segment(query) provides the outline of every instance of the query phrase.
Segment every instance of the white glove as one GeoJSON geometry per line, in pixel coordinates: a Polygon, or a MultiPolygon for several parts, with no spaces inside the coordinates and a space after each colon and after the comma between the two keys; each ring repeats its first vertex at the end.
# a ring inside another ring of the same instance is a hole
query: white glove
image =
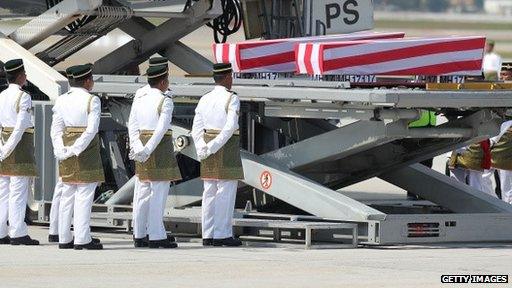
{"type": "Polygon", "coordinates": [[[133,149],[134,148],[131,148],[129,154],[129,159],[131,160],[135,160],[135,154],[136,154],[133,149]]]}
{"type": "Polygon", "coordinates": [[[62,161],[63,161],[73,156],[75,156],[74,154],[69,147],[65,147],[59,151],[54,151],[55,157],[57,160],[62,161]]]}
{"type": "Polygon", "coordinates": [[[64,159],[65,151],[64,149],[54,149],[54,155],[57,160],[61,161],[61,159],[64,159]]]}
{"type": "Polygon", "coordinates": [[[208,152],[210,151],[209,150],[206,145],[204,147],[197,150],[197,155],[200,161],[201,161],[207,158],[212,154],[208,152]]]}
{"type": "Polygon", "coordinates": [[[150,155],[151,154],[146,154],[145,152],[141,152],[137,154],[137,159],[138,157],[139,162],[143,163],[147,161],[149,159],[150,155]]]}
{"type": "Polygon", "coordinates": [[[131,149],[129,156],[130,159],[138,162],[143,163],[147,161],[149,159],[150,155],[145,152],[144,150],[138,153],[136,153],[132,150],[131,149]]]}
{"type": "Polygon", "coordinates": [[[197,151],[198,160],[201,161],[207,158],[206,156],[206,152],[205,154],[204,150],[199,150],[201,151],[197,151]]]}

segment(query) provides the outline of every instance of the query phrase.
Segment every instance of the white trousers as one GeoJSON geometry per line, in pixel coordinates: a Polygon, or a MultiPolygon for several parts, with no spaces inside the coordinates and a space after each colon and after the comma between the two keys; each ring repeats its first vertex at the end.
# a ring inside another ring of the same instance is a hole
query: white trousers
{"type": "Polygon", "coordinates": [[[460,182],[468,185],[477,190],[481,191],[494,197],[498,197],[495,192],[490,190],[492,190],[492,178],[489,178],[490,173],[488,169],[483,172],[459,168],[455,168],[457,169],[450,170],[450,177],[455,179],[460,182]],[[489,180],[490,184],[491,189],[489,189],[489,180]],[[486,177],[483,176],[487,173],[486,177]]]}
{"type": "Polygon", "coordinates": [[[450,170],[450,177],[455,179],[460,182],[470,186],[476,189],[481,191],[481,187],[482,178],[481,180],[482,173],[477,171],[474,171],[460,168],[456,168],[452,170],[450,170]]]}
{"type": "Polygon", "coordinates": [[[512,171],[504,170],[498,170],[499,175],[501,184],[501,188],[502,200],[510,204],[512,204],[512,171]]]}
{"type": "Polygon", "coordinates": [[[0,238],[4,238],[8,233],[11,238],[22,237],[28,235],[28,230],[25,221],[25,216],[31,177],[15,176],[8,177],[0,176],[0,238]],[[9,228],[7,228],[7,220],[9,223],[9,228]]]}
{"type": "Polygon", "coordinates": [[[71,223],[73,218],[74,236],[74,245],[81,245],[90,243],[92,240],[90,233],[90,225],[91,211],[94,198],[94,194],[98,183],[77,184],[63,183],[62,186],[62,193],[59,208],[59,218],[58,223],[59,241],[62,245],[73,241],[73,236],[71,232],[71,223]]]}
{"type": "Polygon", "coordinates": [[[238,185],[238,181],[210,180],[204,180],[204,189],[202,201],[202,235],[203,239],[210,239],[208,238],[221,239],[233,237],[232,222],[236,197],[236,193],[238,185]]]}
{"type": "Polygon", "coordinates": [[[51,207],[50,211],[49,228],[49,234],[52,235],[58,235],[59,233],[58,227],[59,215],[59,208],[62,194],[63,186],[62,180],[63,179],[59,178],[56,184],[53,195],[51,207]]]}
{"type": "Polygon", "coordinates": [[[133,224],[134,238],[140,239],[149,236],[149,240],[154,241],[166,239],[167,235],[163,221],[163,215],[165,210],[166,202],[170,188],[170,181],[153,181],[143,182],[136,178],[133,203],[133,224]]]}
{"type": "Polygon", "coordinates": [[[498,196],[496,193],[494,185],[494,176],[495,170],[493,169],[489,169],[491,170],[485,170],[482,175],[482,191],[491,196],[498,198],[498,196]]]}
{"type": "Polygon", "coordinates": [[[146,222],[143,220],[147,218],[147,214],[146,210],[148,209],[149,205],[149,201],[146,199],[141,199],[139,195],[140,193],[140,181],[137,176],[133,176],[135,177],[134,190],[132,205],[133,209],[132,214],[132,223],[134,238],[144,238],[147,234],[147,224],[139,225],[146,222]],[[146,211],[146,216],[141,215],[146,211]]]}
{"type": "Polygon", "coordinates": [[[9,200],[9,177],[1,176],[0,177],[0,238],[4,238],[9,235],[8,234],[8,228],[7,224],[8,220],[9,200]]]}

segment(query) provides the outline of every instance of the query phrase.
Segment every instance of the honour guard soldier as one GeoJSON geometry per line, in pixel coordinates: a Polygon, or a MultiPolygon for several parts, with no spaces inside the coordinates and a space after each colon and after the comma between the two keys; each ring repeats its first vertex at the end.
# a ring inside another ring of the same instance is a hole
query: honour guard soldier
{"type": "Polygon", "coordinates": [[[59,217],[58,224],[60,249],[78,249],[99,250],[103,248],[98,239],[91,238],[90,231],[90,219],[95,190],[98,184],[104,181],[104,175],[100,152],[100,143],[98,133],[101,110],[101,104],[99,98],[90,94],[94,84],[92,76],[92,65],[88,64],[71,67],[71,73],[74,80],[69,92],[60,96],[53,107],[53,118],[51,130],[55,156],[59,161],[59,175],[62,180],[62,194],[59,209],[59,217]],[[72,218],[74,229],[74,240],[70,229],[72,218]]]}
{"type": "Polygon", "coordinates": [[[147,71],[149,89],[143,87],[141,92],[133,101],[128,125],[130,141],[130,158],[136,161],[136,175],[138,179],[138,190],[134,194],[134,213],[136,217],[134,225],[134,247],[165,248],[176,248],[177,244],[168,237],[163,222],[165,204],[170,188],[170,182],[182,179],[173,150],[172,134],[170,130],[173,110],[173,104],[172,99],[164,94],[169,88],[168,71],[167,65],[151,66],[147,71]],[[148,235],[148,242],[145,241],[148,235]]]}
{"type": "Polygon", "coordinates": [[[486,186],[486,182],[483,177],[485,172],[491,168],[491,159],[490,140],[484,140],[484,141],[461,148],[453,152],[449,160],[450,176],[455,179],[485,193],[492,194],[486,186]]]}
{"type": "MultiPolygon", "coordinates": [[[[138,226],[137,223],[139,218],[146,219],[147,216],[146,205],[149,203],[141,203],[140,209],[133,209],[132,218],[132,225],[134,228],[134,237],[135,247],[147,247],[148,243],[147,230],[147,226],[138,226]],[[141,213],[144,215],[138,215],[139,211],[146,211],[141,213]],[[141,235],[145,233],[147,235],[141,235]],[[137,227],[141,227],[140,229],[137,227]]],[[[156,57],[149,60],[149,67],[153,67],[164,66],[168,71],[168,59],[163,57],[156,57]]],[[[135,174],[134,195],[132,206],[135,207],[139,207],[139,200],[140,182],[137,176],[135,174]]],[[[151,86],[147,84],[136,91],[136,93],[134,97],[134,101],[151,90],[151,86]]],[[[164,93],[168,97],[172,97],[170,90],[169,89],[164,93]]],[[[167,236],[171,242],[175,242],[175,238],[171,236],[167,236]]],[[[166,199],[162,202],[165,210],[166,199]]],[[[142,220],[143,225],[147,224],[147,220],[142,220]]],[[[151,200],[155,200],[154,196],[151,200]]],[[[167,198],[167,195],[164,197],[167,198]]]]}
{"type": "Polygon", "coordinates": [[[492,164],[493,168],[498,169],[501,187],[501,199],[505,202],[512,204],[512,120],[508,120],[501,125],[500,133],[498,136],[491,138],[492,148],[492,164]]]}
{"type": "MultiPolygon", "coordinates": [[[[62,179],[59,177],[56,184],[53,195],[49,218],[49,232],[48,241],[51,243],[59,243],[58,230],[58,226],[59,210],[60,202],[62,194],[62,179]]],[[[74,85],[72,71],[71,67],[65,70],[66,76],[71,87],[74,85]]],[[[52,142],[58,141],[55,135],[51,135],[52,142]]],[[[55,150],[54,150],[54,155],[60,152],[55,150]]]]}
{"type": "Polygon", "coordinates": [[[32,178],[37,176],[34,153],[34,127],[32,119],[32,104],[30,95],[20,88],[26,84],[26,76],[23,62],[20,58],[6,62],[4,67],[9,84],[8,88],[0,94],[0,128],[1,132],[0,147],[0,244],[23,245],[38,245],[39,241],[29,238],[26,222],[24,222],[29,190],[32,178]],[[9,220],[9,227],[6,226],[9,220]]]}
{"type": "Polygon", "coordinates": [[[239,239],[233,238],[232,223],[238,181],[244,177],[240,155],[238,123],[240,104],[238,96],[230,90],[232,86],[232,71],[231,64],[214,64],[213,75],[216,85],[212,91],[201,98],[195,111],[195,117],[193,123],[192,133],[198,157],[201,162],[201,177],[204,181],[204,189],[202,203],[202,226],[203,246],[238,246],[243,245],[239,239]]]}

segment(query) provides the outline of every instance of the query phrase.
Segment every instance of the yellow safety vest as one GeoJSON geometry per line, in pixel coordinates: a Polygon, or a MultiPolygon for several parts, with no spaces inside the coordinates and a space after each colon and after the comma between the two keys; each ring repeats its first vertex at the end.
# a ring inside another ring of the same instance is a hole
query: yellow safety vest
{"type": "Polygon", "coordinates": [[[409,124],[409,128],[415,128],[432,126],[436,126],[436,116],[434,111],[422,110],[421,114],[420,119],[417,120],[410,123],[409,124]]]}

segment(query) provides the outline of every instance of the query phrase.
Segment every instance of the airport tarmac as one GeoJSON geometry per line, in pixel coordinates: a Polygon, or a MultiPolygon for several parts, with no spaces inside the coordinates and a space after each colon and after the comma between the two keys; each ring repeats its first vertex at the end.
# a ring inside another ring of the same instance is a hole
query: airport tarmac
{"type": "MultiPolygon", "coordinates": [[[[454,287],[464,287],[441,284],[441,274],[499,274],[510,275],[512,244],[463,244],[387,247],[331,250],[304,250],[302,245],[287,245],[276,248],[253,243],[241,248],[203,248],[196,238],[191,242],[181,242],[179,249],[157,250],[142,248],[136,249],[132,247],[131,235],[124,233],[100,233],[96,231],[94,235],[102,239],[106,249],[101,251],[58,250],[57,245],[42,241],[42,246],[28,247],[0,245],[0,287],[18,288],[101,287],[195,287],[266,287],[454,287]]],[[[32,226],[29,233],[36,239],[47,239],[47,227],[32,226]]],[[[491,287],[507,287],[494,283],[491,287]]],[[[485,287],[474,284],[470,287],[485,287]]]]}

